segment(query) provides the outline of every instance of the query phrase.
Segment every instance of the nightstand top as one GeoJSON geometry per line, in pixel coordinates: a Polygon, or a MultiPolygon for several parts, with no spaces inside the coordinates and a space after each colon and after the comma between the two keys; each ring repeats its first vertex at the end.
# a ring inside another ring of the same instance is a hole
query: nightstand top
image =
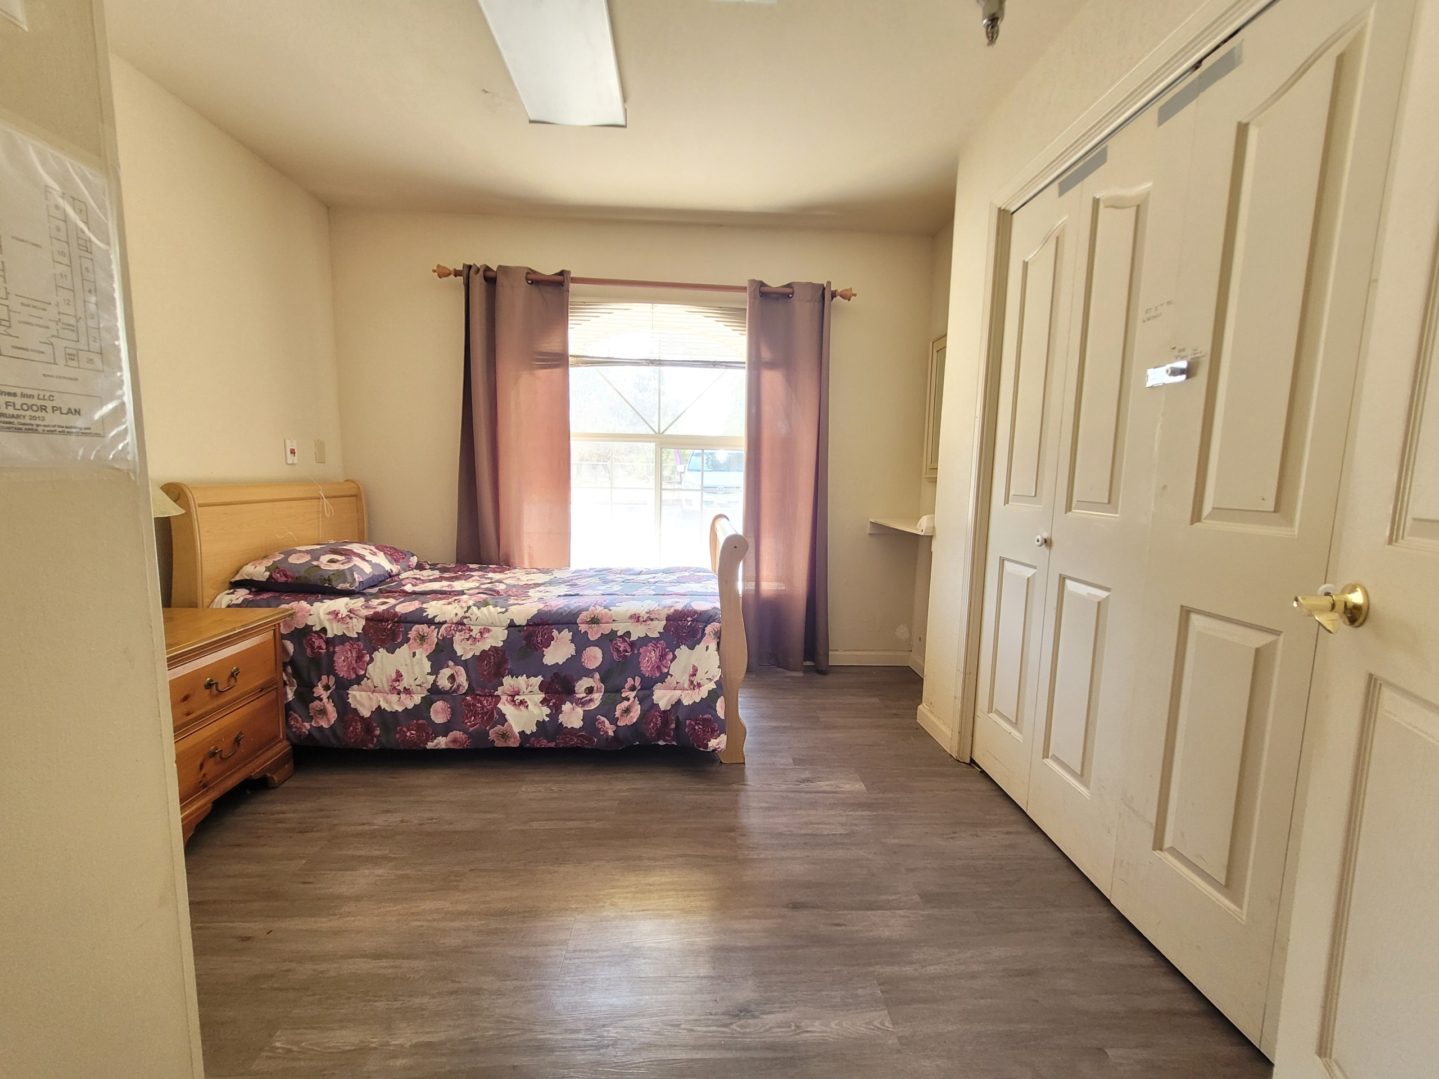
{"type": "Polygon", "coordinates": [[[163,610],[167,665],[174,667],[176,663],[197,653],[208,651],[283,621],[291,612],[288,607],[274,608],[167,608],[163,610]]]}

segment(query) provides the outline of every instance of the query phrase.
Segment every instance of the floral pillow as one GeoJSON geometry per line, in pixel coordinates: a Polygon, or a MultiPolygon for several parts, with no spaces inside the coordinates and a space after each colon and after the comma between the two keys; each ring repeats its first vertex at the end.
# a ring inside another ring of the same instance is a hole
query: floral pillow
{"type": "Polygon", "coordinates": [[[355,593],[371,588],[415,566],[419,559],[412,553],[395,547],[355,542],[289,547],[249,562],[238,571],[231,582],[232,586],[279,591],[313,593],[355,593]]]}

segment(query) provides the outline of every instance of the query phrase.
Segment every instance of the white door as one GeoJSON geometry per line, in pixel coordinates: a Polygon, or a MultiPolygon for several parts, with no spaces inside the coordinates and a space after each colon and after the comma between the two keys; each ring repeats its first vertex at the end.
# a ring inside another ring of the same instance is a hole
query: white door
{"type": "Polygon", "coordinates": [[[1117,906],[1253,1041],[1272,1045],[1271,970],[1284,886],[1287,848],[1317,627],[1291,610],[1291,597],[1320,583],[1326,566],[1411,3],[1407,0],[1282,0],[1162,103],[1153,122],[1165,124],[1190,111],[1194,130],[1180,280],[1170,318],[1174,355],[1191,360],[1194,378],[1146,392],[1162,397],[1141,639],[1123,741],[1124,773],[1112,897],[1117,906]]]}
{"type": "Polygon", "coordinates": [[[980,676],[974,746],[975,759],[1022,807],[1027,803],[1035,721],[1039,651],[1049,559],[1047,540],[1053,517],[1059,399],[1070,341],[1070,307],[1080,191],[1076,187],[1062,198],[1052,185],[1015,213],[1010,234],[1010,255],[988,545],[989,568],[982,621],[980,676]]]}
{"type": "Polygon", "coordinates": [[[1061,381],[1056,477],[1034,709],[1036,735],[1030,748],[1027,812],[1106,894],[1110,889],[1114,863],[1120,754],[1132,669],[1139,649],[1154,459],[1152,449],[1161,399],[1144,392],[1144,359],[1162,353],[1168,345],[1164,320],[1155,316],[1176,293],[1191,130],[1185,116],[1162,128],[1141,120],[1122,129],[1104,146],[1102,163],[1091,164],[1075,210],[1075,284],[1067,365],[1054,376],[1061,381]]]}
{"type": "Polygon", "coordinates": [[[1439,692],[1439,333],[1439,130],[1433,113],[1439,104],[1439,3],[1424,0],[1420,9],[1386,215],[1386,224],[1330,571],[1338,585],[1354,579],[1369,588],[1372,609],[1364,626],[1321,635],[1306,744],[1297,878],[1276,1059],[1279,1079],[1420,1079],[1439,1073],[1439,692]]]}
{"type": "Polygon", "coordinates": [[[1108,892],[1114,864],[1119,750],[1145,595],[1143,575],[1160,398],[1144,394],[1144,358],[1166,353],[1170,342],[1164,314],[1176,293],[1192,137],[1191,117],[1184,113],[1165,125],[1133,122],[1015,214],[1013,221],[989,554],[992,560],[982,632],[982,664],[974,757],[1102,890],[1108,892]]]}

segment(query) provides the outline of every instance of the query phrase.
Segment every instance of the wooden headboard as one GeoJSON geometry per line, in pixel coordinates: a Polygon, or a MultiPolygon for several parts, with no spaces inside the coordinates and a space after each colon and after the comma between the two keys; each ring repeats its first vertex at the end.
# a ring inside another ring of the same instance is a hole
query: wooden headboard
{"type": "Polygon", "coordinates": [[[171,606],[177,607],[206,607],[226,588],[235,571],[251,560],[282,548],[333,541],[367,540],[367,523],[363,492],[358,482],[327,482],[214,485],[164,484],[163,489],[185,512],[170,519],[173,551],[171,606]]]}

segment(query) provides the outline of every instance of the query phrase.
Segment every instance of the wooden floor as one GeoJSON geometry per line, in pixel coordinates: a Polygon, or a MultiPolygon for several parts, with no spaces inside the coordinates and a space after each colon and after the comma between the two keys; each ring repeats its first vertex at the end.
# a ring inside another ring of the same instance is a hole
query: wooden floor
{"type": "Polygon", "coordinates": [[[800,1077],[994,1079],[1264,1077],[1269,1064],[1115,912],[987,777],[953,761],[914,724],[920,682],[907,671],[853,668],[801,678],[765,672],[745,685],[749,765],[735,769],[672,750],[603,754],[529,752],[304,755],[288,785],[225,798],[194,836],[187,856],[199,998],[209,1076],[246,1076],[800,1077]]]}

